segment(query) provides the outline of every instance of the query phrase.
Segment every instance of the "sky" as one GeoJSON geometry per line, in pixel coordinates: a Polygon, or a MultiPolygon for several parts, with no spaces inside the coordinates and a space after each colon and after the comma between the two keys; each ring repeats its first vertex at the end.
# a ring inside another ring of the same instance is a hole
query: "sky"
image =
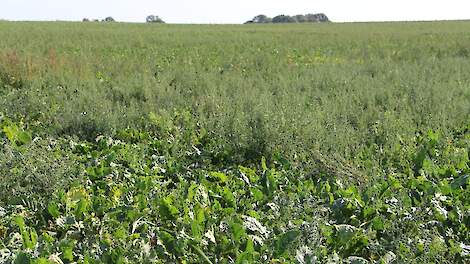
{"type": "Polygon", "coordinates": [[[15,20],[81,20],[85,18],[97,18],[102,19],[110,15],[118,21],[133,22],[144,22],[147,15],[153,14],[159,16],[168,23],[242,23],[259,14],[265,14],[272,17],[281,14],[292,15],[310,13],[324,13],[334,22],[380,21],[427,20],[439,20],[470,19],[470,0],[464,0],[311,0],[174,0],[0,0],[0,19],[15,20]]]}

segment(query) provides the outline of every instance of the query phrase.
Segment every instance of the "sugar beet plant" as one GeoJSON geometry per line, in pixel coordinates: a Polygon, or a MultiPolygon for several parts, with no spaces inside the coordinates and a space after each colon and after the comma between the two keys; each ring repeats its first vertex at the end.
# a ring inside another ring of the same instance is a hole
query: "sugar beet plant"
{"type": "MultiPolygon", "coordinates": [[[[344,262],[349,263],[413,263],[436,262],[463,263],[469,257],[469,172],[470,126],[456,131],[454,138],[440,138],[439,134],[431,131],[419,137],[418,144],[402,155],[409,163],[400,162],[404,167],[384,178],[357,185],[341,176],[322,171],[312,174],[293,168],[293,164],[279,156],[260,159],[259,164],[223,165],[214,162],[214,152],[207,134],[194,122],[189,112],[180,112],[168,119],[153,115],[148,130],[125,129],[113,137],[101,136],[90,142],[68,139],[56,149],[73,156],[85,173],[84,177],[64,187],[45,194],[43,190],[30,190],[31,197],[43,196],[42,206],[34,206],[25,196],[25,202],[11,199],[15,193],[15,187],[8,189],[2,199],[0,230],[2,263],[172,263],[251,263],[255,262],[288,263],[344,262]]],[[[41,140],[19,144],[4,132],[2,147],[20,155],[37,148],[41,140]]],[[[7,132],[11,122],[3,122],[2,129],[7,132]]],[[[11,170],[3,173],[14,175],[17,171],[11,170]]],[[[49,180],[37,177],[37,181],[49,180]]]]}

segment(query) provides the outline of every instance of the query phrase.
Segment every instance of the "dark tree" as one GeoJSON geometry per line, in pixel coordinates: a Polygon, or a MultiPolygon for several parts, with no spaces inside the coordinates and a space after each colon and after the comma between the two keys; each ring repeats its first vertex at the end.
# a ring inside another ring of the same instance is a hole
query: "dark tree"
{"type": "Polygon", "coordinates": [[[293,17],[297,23],[302,23],[307,22],[307,19],[305,15],[298,14],[300,15],[296,15],[293,17]]]}
{"type": "Polygon", "coordinates": [[[115,22],[114,18],[112,17],[107,17],[102,21],[107,22],[115,22]]]}
{"type": "Polygon", "coordinates": [[[317,14],[318,19],[319,17],[319,22],[330,22],[329,18],[323,13],[318,13],[320,14],[317,14]]]}
{"type": "Polygon", "coordinates": [[[157,16],[153,15],[150,15],[146,17],[146,22],[149,23],[165,23],[162,19],[157,16]]]}
{"type": "Polygon", "coordinates": [[[324,14],[323,13],[319,13],[317,14],[309,14],[305,15],[307,22],[329,22],[329,21],[328,17],[324,14]]]}
{"type": "Polygon", "coordinates": [[[312,22],[310,23],[317,22],[330,22],[328,18],[325,14],[321,13],[317,13],[319,14],[311,14],[303,15],[301,14],[293,16],[292,17],[287,15],[279,15],[273,18],[270,18],[265,15],[260,15],[256,16],[251,20],[250,20],[244,23],[246,24],[259,23],[301,23],[312,22]]]}
{"type": "Polygon", "coordinates": [[[266,16],[267,15],[262,15],[255,16],[252,21],[254,23],[271,23],[272,21],[272,19],[266,16]]]}
{"type": "Polygon", "coordinates": [[[87,18],[83,18],[82,22],[88,22],[91,21],[87,18]]]}
{"type": "Polygon", "coordinates": [[[281,15],[277,16],[272,19],[272,23],[295,23],[295,19],[292,17],[285,15],[281,15]]]}

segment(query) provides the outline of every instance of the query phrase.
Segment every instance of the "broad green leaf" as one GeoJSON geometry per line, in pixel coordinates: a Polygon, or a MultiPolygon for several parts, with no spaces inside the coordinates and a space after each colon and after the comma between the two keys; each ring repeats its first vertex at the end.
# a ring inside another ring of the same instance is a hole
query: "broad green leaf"
{"type": "Polygon", "coordinates": [[[277,239],[276,243],[275,256],[278,257],[284,254],[284,253],[289,247],[291,243],[295,241],[300,234],[301,233],[297,230],[292,230],[283,234],[277,239]]]}
{"type": "Polygon", "coordinates": [[[258,188],[256,187],[251,187],[250,190],[252,194],[255,199],[255,200],[259,202],[263,200],[264,196],[263,192],[258,188]]]}
{"type": "Polygon", "coordinates": [[[374,218],[371,223],[372,224],[372,228],[377,231],[383,231],[384,229],[384,224],[382,220],[379,216],[378,216],[374,218]]]}
{"type": "Polygon", "coordinates": [[[18,253],[15,259],[14,264],[32,264],[30,256],[28,254],[21,252],[19,253],[18,253]]]}
{"type": "Polygon", "coordinates": [[[242,224],[240,223],[235,222],[231,222],[230,225],[231,230],[234,238],[235,242],[240,243],[240,240],[246,235],[245,230],[242,224]]]}
{"type": "Polygon", "coordinates": [[[355,235],[358,231],[358,228],[355,227],[350,225],[342,224],[340,225],[335,225],[336,233],[337,239],[338,237],[338,242],[342,244],[345,244],[351,241],[351,240],[355,235]]]}
{"type": "Polygon", "coordinates": [[[238,166],[239,172],[242,174],[246,177],[247,177],[250,183],[256,183],[259,181],[259,177],[256,172],[256,171],[250,168],[245,167],[241,166],[238,166]]]}
{"type": "Polygon", "coordinates": [[[218,172],[211,172],[209,175],[211,179],[213,179],[215,181],[224,183],[227,182],[228,178],[227,177],[224,173],[218,172]]]}
{"type": "Polygon", "coordinates": [[[17,134],[17,139],[21,145],[30,143],[32,141],[32,137],[31,136],[28,132],[22,131],[17,134]]]}
{"type": "Polygon", "coordinates": [[[463,175],[455,179],[451,182],[451,186],[454,190],[469,184],[470,180],[470,174],[465,174],[467,175],[463,175]]]}
{"type": "Polygon", "coordinates": [[[175,218],[178,214],[179,216],[179,210],[173,204],[173,198],[170,196],[168,196],[160,200],[159,205],[160,203],[160,214],[165,217],[168,218],[175,218]]]}
{"type": "Polygon", "coordinates": [[[37,259],[32,263],[37,264],[54,264],[56,263],[52,262],[45,258],[41,258],[37,259]]]}
{"type": "Polygon", "coordinates": [[[16,139],[17,135],[19,131],[19,127],[14,124],[9,124],[11,125],[4,126],[3,129],[2,129],[5,134],[10,142],[14,143],[16,139]]]}
{"type": "Polygon", "coordinates": [[[266,195],[270,196],[274,194],[274,193],[277,189],[277,184],[275,176],[275,173],[272,169],[271,171],[268,171],[265,176],[265,191],[266,195]]]}
{"type": "Polygon", "coordinates": [[[50,202],[48,205],[47,209],[50,215],[54,218],[58,218],[60,215],[59,207],[58,207],[57,203],[53,202],[50,202]]]}
{"type": "Polygon", "coordinates": [[[268,169],[266,163],[266,159],[267,158],[263,157],[262,156],[261,165],[263,172],[266,172],[268,169]]]}
{"type": "Polygon", "coordinates": [[[66,241],[61,242],[60,248],[62,253],[61,257],[63,260],[72,261],[73,261],[74,257],[73,256],[73,250],[75,246],[75,242],[73,241],[66,240],[66,241]]]}
{"type": "Polygon", "coordinates": [[[236,207],[236,200],[232,192],[229,188],[225,187],[223,190],[223,195],[224,199],[227,203],[230,206],[234,208],[236,207]]]}
{"type": "Polygon", "coordinates": [[[246,245],[245,251],[239,255],[236,261],[236,264],[247,264],[252,263],[255,261],[254,256],[254,252],[255,252],[254,248],[254,244],[252,240],[250,239],[248,239],[246,245]]]}

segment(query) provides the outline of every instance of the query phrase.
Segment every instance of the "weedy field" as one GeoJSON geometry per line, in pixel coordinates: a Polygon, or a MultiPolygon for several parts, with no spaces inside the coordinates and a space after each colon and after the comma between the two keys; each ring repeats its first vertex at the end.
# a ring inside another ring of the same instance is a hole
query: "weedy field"
{"type": "Polygon", "coordinates": [[[415,263],[468,263],[470,259],[470,21],[443,22],[258,25],[160,25],[113,23],[0,22],[0,263],[415,263]]]}

